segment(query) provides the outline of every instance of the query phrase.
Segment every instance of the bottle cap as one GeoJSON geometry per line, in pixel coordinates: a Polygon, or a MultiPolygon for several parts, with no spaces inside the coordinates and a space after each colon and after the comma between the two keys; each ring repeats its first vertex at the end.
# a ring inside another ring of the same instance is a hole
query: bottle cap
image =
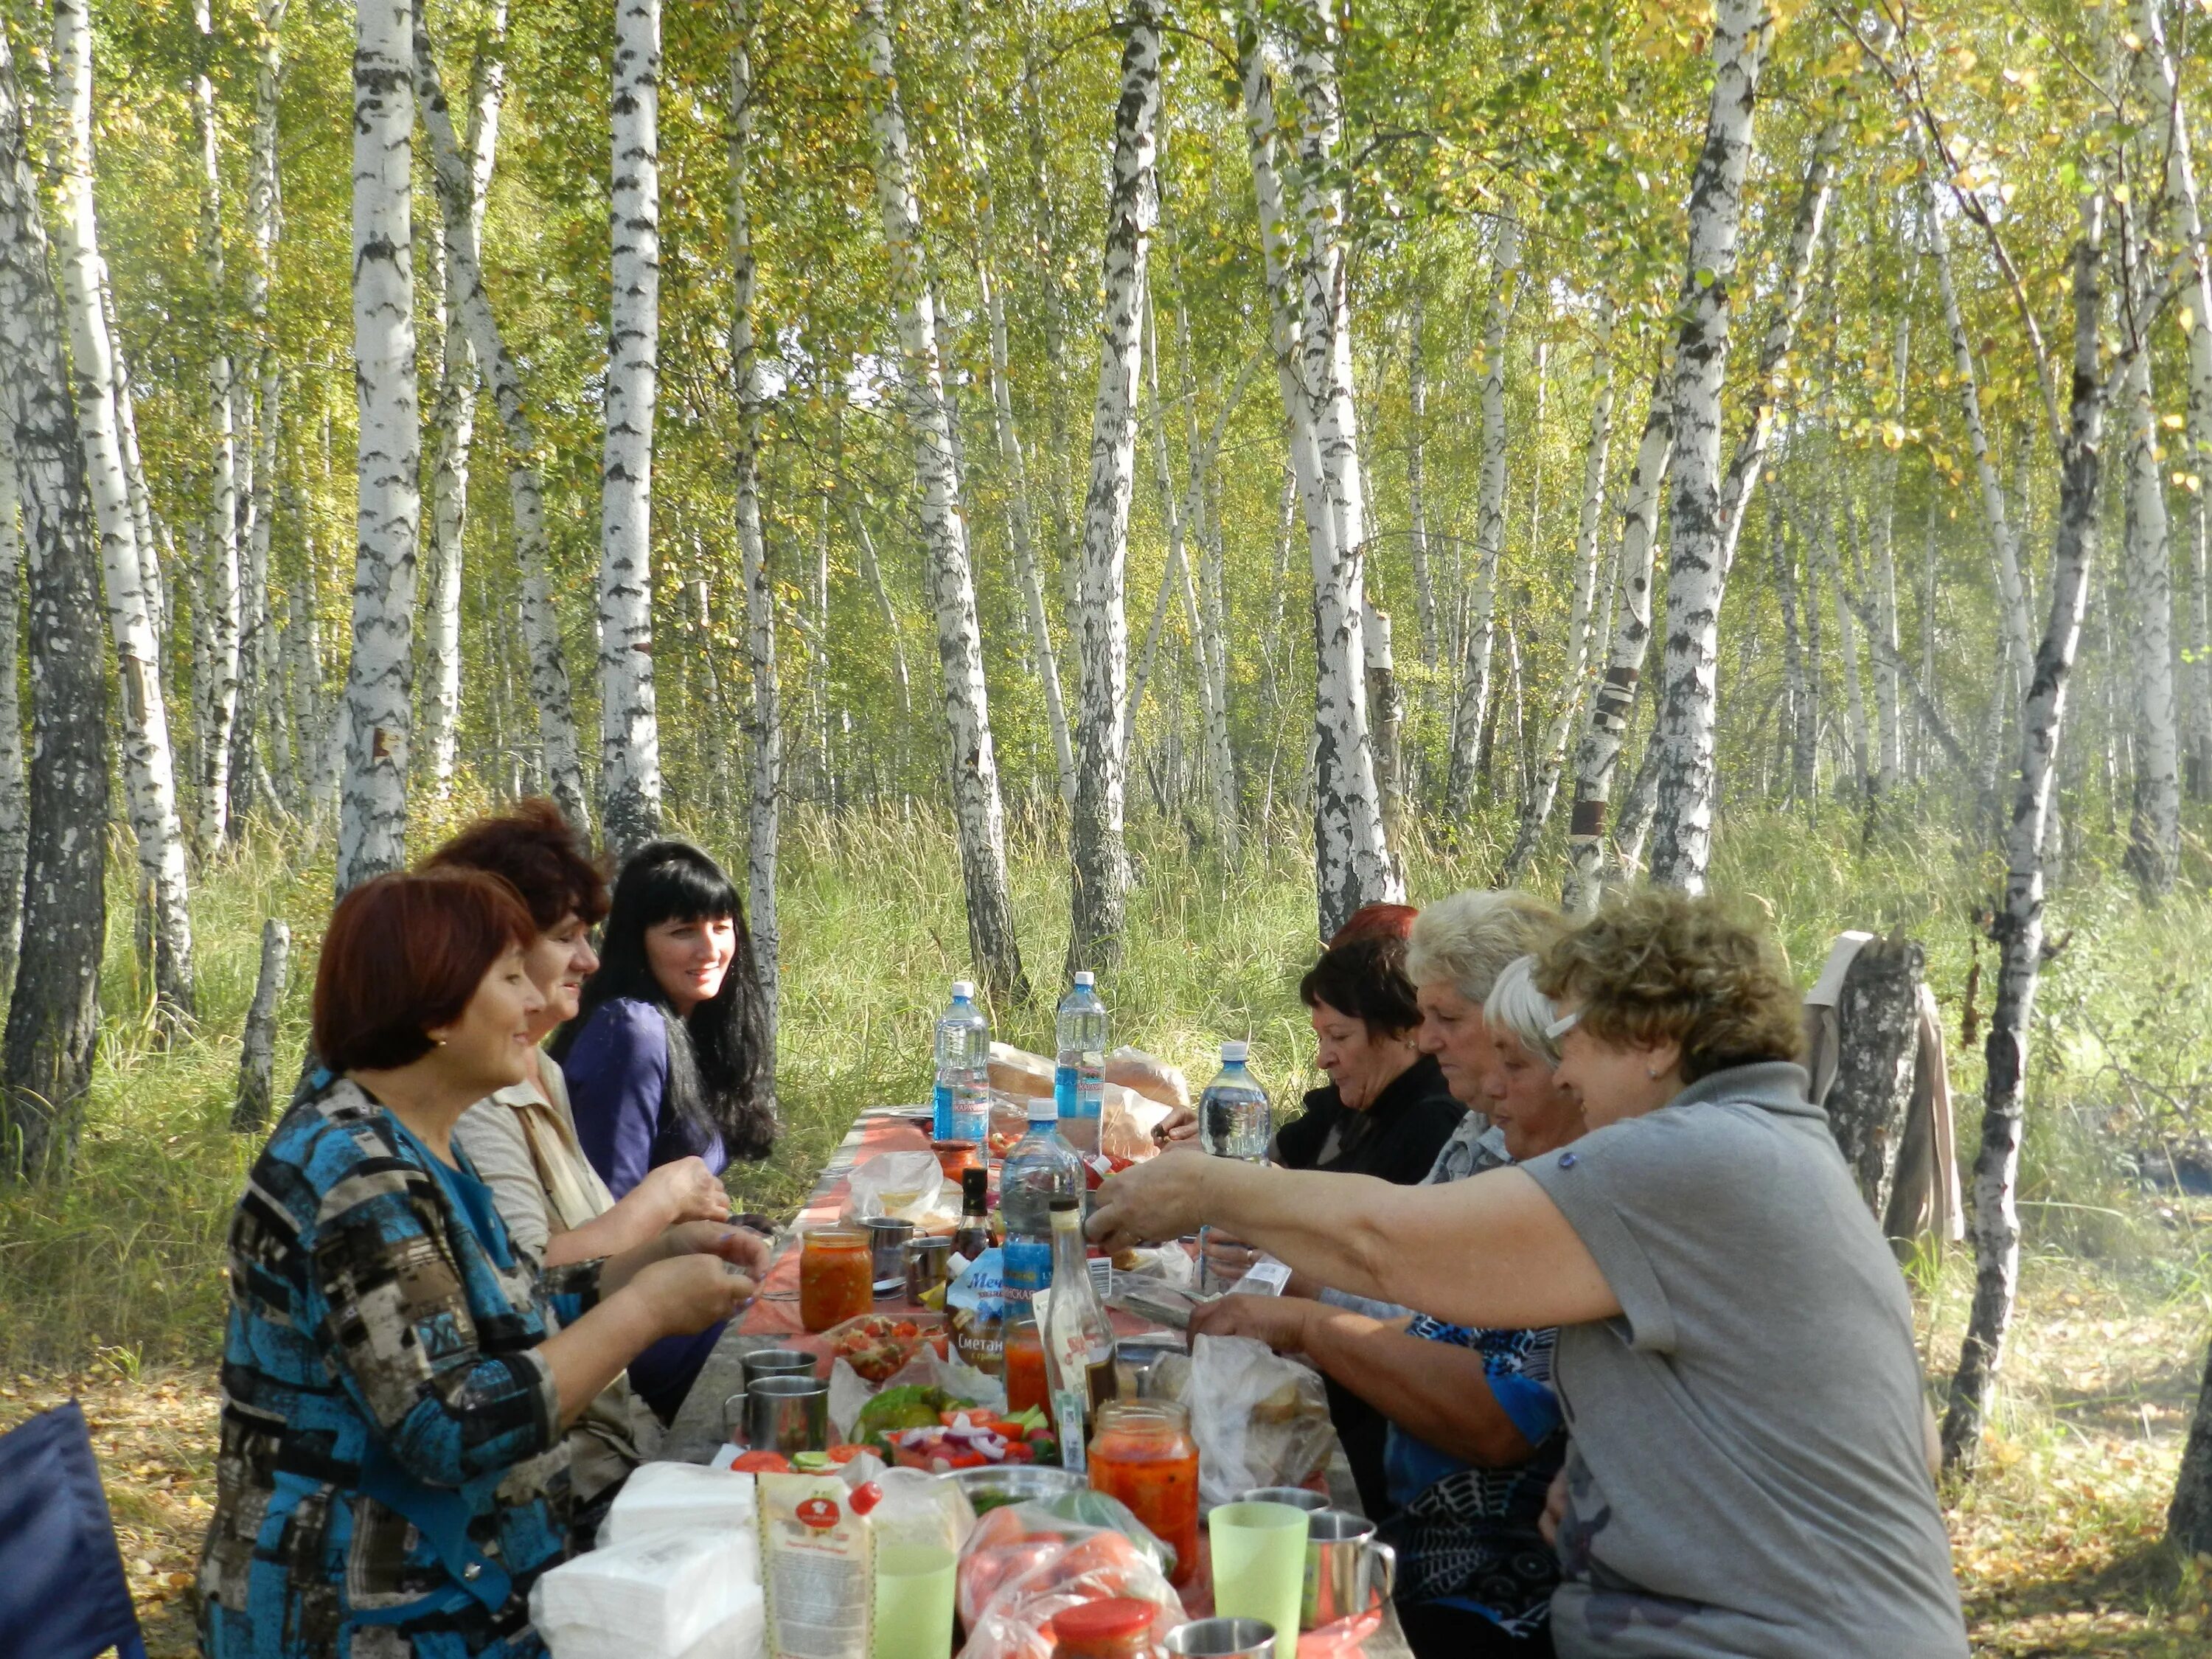
{"type": "Polygon", "coordinates": [[[1057,1102],[1053,1097],[1033,1097],[1029,1099],[1027,1108],[1027,1121],[1032,1124],[1056,1122],[1058,1115],[1057,1102]]]}
{"type": "Polygon", "coordinates": [[[963,1207],[983,1208],[988,1194],[988,1170],[984,1167],[972,1166],[963,1170],[961,1176],[963,1207]]]}
{"type": "Polygon", "coordinates": [[[951,993],[955,1000],[972,1000],[975,994],[975,986],[972,981],[966,980],[957,980],[952,983],[951,993]]]}
{"type": "Polygon", "coordinates": [[[1073,975],[1073,981],[1074,987],[1079,989],[1092,988],[1095,985],[1095,975],[1091,970],[1077,971],[1073,975]]]}
{"type": "Polygon", "coordinates": [[[1242,1064],[1247,1060],[1249,1044],[1248,1041],[1227,1040],[1221,1044],[1221,1060],[1224,1064],[1242,1064]]]}
{"type": "Polygon", "coordinates": [[[1079,1207],[1079,1200],[1073,1195],[1062,1194],[1051,1196],[1048,1202],[1048,1212],[1055,1215],[1075,1212],[1079,1207]]]}

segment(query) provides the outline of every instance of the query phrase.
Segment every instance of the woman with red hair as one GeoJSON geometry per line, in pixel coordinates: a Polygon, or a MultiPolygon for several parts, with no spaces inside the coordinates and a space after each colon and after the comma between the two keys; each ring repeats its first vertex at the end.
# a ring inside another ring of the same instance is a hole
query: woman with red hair
{"type": "Polygon", "coordinates": [[[232,1223],[217,1499],[199,1571],[201,1649],[211,1659],[299,1659],[371,1650],[429,1659],[532,1659],[544,1650],[527,1617],[531,1584],[568,1551],[571,1492],[566,1428],[648,1342],[705,1328],[746,1302],[766,1249],[755,1234],[697,1222],[622,1254],[538,1273],[514,1249],[490,1195],[452,1136],[470,1106],[522,1079],[534,1020],[545,1005],[526,966],[538,929],[508,884],[484,872],[443,870],[372,879],[342,899],[326,931],[314,989],[313,1039],[325,1067],[276,1127],[253,1166],[232,1223]]]}

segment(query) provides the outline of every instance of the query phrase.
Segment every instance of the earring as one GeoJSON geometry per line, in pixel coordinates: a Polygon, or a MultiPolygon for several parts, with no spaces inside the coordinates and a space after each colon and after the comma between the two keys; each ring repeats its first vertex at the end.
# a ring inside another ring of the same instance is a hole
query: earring
{"type": "Polygon", "coordinates": [[[1647,1066],[1647,1077],[1651,1080],[1656,1081],[1659,1074],[1656,1067],[1647,1066]]]}
{"type": "Polygon", "coordinates": [[[444,1047],[447,1045],[447,1039],[441,1037],[434,1037],[431,1039],[435,1047],[444,1047]]]}

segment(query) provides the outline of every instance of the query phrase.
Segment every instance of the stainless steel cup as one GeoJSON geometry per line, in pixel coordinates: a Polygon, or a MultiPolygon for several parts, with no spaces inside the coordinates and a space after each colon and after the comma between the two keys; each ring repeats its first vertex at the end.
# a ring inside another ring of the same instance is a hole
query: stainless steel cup
{"type": "Polygon", "coordinates": [[[1165,1651],[1176,1659],[1273,1659],[1278,1647],[1274,1627],[1263,1620],[1243,1618],[1212,1618],[1184,1623],[1170,1629],[1164,1638],[1165,1651]]]}
{"type": "Polygon", "coordinates": [[[803,1451],[826,1451],[829,1443],[828,1384],[811,1376],[765,1376],[751,1384],[744,1395],[744,1419],[747,1446],[752,1450],[773,1450],[787,1455],[803,1451]]]}
{"type": "Polygon", "coordinates": [[[914,1235],[914,1223],[902,1218],[879,1217],[868,1218],[863,1224],[870,1241],[872,1257],[872,1276],[878,1290],[888,1281],[903,1282],[902,1248],[914,1235]]]}
{"type": "Polygon", "coordinates": [[[916,1237],[907,1239],[902,1247],[906,1297],[916,1305],[932,1305],[927,1300],[933,1291],[939,1291],[949,1284],[951,1239],[942,1237],[916,1237]]]}
{"type": "Polygon", "coordinates": [[[1378,1540],[1374,1521],[1342,1510],[1321,1509],[1309,1515],[1306,1571],[1301,1610],[1301,1627],[1309,1631],[1365,1613],[1379,1599],[1387,1601],[1394,1592],[1396,1565],[1395,1550],[1378,1540]]]}
{"type": "Polygon", "coordinates": [[[787,1375],[812,1377],[817,1374],[817,1357],[803,1351],[781,1348],[767,1348],[747,1353],[741,1358],[741,1371],[747,1388],[765,1376],[787,1375]]]}
{"type": "Polygon", "coordinates": [[[1270,1486],[1246,1491],[1236,1495],[1236,1502],[1268,1502],[1282,1504],[1309,1512],[1325,1510],[1330,1509],[1330,1500],[1326,1495],[1297,1486],[1270,1486]]]}

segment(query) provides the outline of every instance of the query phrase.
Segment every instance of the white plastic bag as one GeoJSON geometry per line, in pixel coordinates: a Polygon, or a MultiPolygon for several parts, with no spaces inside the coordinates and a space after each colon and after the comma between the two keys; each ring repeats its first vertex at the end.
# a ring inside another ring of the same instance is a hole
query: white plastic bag
{"type": "Polygon", "coordinates": [[[857,1165],[850,1177],[847,1215],[855,1221],[885,1216],[921,1224],[937,1206],[944,1176],[935,1154],[928,1152],[894,1152],[879,1154],[857,1165]]]}
{"type": "Polygon", "coordinates": [[[1273,1353],[1265,1344],[1246,1337],[1200,1335],[1194,1342],[1188,1395],[1193,1432],[1200,1453],[1200,1501],[1206,1508],[1233,1500],[1242,1492],[1270,1486],[1300,1486],[1326,1469],[1334,1443],[1325,1388],[1318,1371],[1273,1353]]]}

